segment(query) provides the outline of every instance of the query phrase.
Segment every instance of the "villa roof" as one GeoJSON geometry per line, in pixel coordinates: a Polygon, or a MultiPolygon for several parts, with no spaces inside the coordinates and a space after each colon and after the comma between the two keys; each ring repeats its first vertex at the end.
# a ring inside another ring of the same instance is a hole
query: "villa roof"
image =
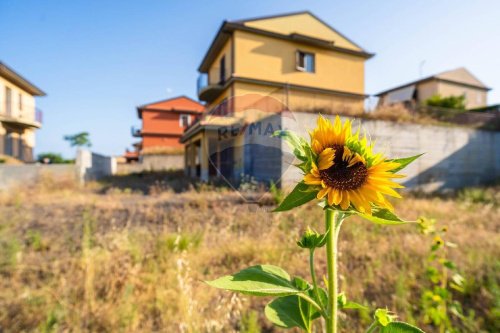
{"type": "Polygon", "coordinates": [[[170,111],[188,113],[196,113],[194,114],[202,113],[205,109],[204,105],[186,96],[180,96],[171,98],[150,103],[139,106],[137,108],[139,118],[142,118],[142,111],[146,110],[161,111],[170,111]]]}
{"type": "Polygon", "coordinates": [[[47,94],[19,74],[9,67],[4,63],[0,62],[0,76],[4,78],[10,82],[34,96],[44,96],[47,94]]]}
{"type": "Polygon", "coordinates": [[[487,91],[492,89],[488,87],[473,75],[470,71],[463,67],[462,67],[446,71],[433,75],[417,80],[380,92],[375,96],[380,96],[390,92],[414,85],[434,80],[450,83],[457,84],[469,87],[481,89],[487,91]]]}
{"type": "Polygon", "coordinates": [[[309,11],[298,12],[239,20],[223,22],[203,59],[198,69],[201,72],[207,72],[210,65],[213,61],[233,32],[237,30],[249,32],[270,37],[281,39],[288,40],[323,48],[367,58],[370,58],[375,54],[369,53],[328,24],[309,11]],[[297,27],[297,25],[292,23],[292,18],[300,16],[308,21],[308,26],[315,25],[317,33],[311,33],[315,29],[304,30],[302,26],[297,27]],[[278,24],[274,24],[277,20],[281,20],[278,24]]]}

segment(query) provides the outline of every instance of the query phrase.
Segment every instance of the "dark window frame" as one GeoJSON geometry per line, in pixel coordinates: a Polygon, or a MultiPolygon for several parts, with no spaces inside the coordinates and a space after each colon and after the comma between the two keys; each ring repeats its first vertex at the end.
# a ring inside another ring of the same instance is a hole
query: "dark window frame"
{"type": "Polygon", "coordinates": [[[308,73],[316,73],[316,66],[315,53],[303,51],[301,50],[297,50],[296,53],[296,70],[308,73]],[[312,62],[310,70],[308,67],[306,62],[306,58],[309,56],[312,62]]]}

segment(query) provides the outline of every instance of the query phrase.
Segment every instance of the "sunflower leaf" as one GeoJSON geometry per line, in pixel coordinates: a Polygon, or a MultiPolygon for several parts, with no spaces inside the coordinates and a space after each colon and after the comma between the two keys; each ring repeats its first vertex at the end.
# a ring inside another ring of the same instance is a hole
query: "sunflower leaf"
{"type": "Polygon", "coordinates": [[[390,323],[386,326],[381,326],[379,332],[382,333],[425,333],[425,332],[418,328],[409,324],[404,322],[395,321],[390,323]]]}
{"type": "Polygon", "coordinates": [[[410,223],[416,223],[413,221],[407,221],[403,220],[396,215],[388,209],[378,208],[373,208],[372,215],[370,215],[356,211],[355,213],[361,217],[370,221],[376,224],[389,225],[398,225],[410,223]]]}
{"type": "Polygon", "coordinates": [[[310,191],[310,187],[303,182],[299,182],[292,191],[280,204],[277,208],[272,211],[275,212],[279,212],[286,211],[304,204],[316,198],[317,191],[310,191]]]}
{"type": "Polygon", "coordinates": [[[211,281],[206,281],[210,286],[218,288],[255,296],[284,296],[297,294],[302,292],[291,279],[288,273],[276,266],[270,265],[259,265],[250,267],[232,275],[228,275],[211,281]]]}
{"type": "Polygon", "coordinates": [[[265,306],[265,315],[272,323],[280,327],[286,328],[299,327],[307,331],[310,326],[312,321],[320,316],[320,314],[310,303],[293,294],[292,296],[281,297],[274,300],[265,306]]]}
{"type": "Polygon", "coordinates": [[[423,155],[425,154],[423,153],[421,154],[415,155],[410,157],[394,159],[388,160],[391,162],[395,162],[400,164],[401,165],[397,168],[390,171],[391,173],[395,173],[403,169],[417,159],[423,155]]]}

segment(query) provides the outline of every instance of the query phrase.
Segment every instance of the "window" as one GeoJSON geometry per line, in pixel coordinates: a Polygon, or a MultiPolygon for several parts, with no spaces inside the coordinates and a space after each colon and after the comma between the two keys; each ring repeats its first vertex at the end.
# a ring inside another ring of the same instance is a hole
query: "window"
{"type": "Polygon", "coordinates": [[[7,115],[11,115],[12,113],[12,90],[8,87],[6,87],[5,92],[5,110],[7,115]]]}
{"type": "Polygon", "coordinates": [[[313,73],[315,72],[315,56],[313,53],[309,53],[300,51],[297,51],[296,58],[296,69],[300,71],[308,72],[313,73]]]}
{"type": "Polygon", "coordinates": [[[225,82],[226,66],[225,65],[225,56],[223,56],[220,60],[220,66],[219,70],[220,70],[219,76],[220,80],[219,82],[220,84],[224,84],[225,82]]]}
{"type": "Polygon", "coordinates": [[[18,106],[19,110],[23,110],[23,97],[21,93],[19,93],[18,98],[18,106]]]}
{"type": "Polygon", "coordinates": [[[190,124],[190,115],[186,114],[181,114],[180,117],[179,121],[179,125],[184,128],[189,126],[190,124]]]}

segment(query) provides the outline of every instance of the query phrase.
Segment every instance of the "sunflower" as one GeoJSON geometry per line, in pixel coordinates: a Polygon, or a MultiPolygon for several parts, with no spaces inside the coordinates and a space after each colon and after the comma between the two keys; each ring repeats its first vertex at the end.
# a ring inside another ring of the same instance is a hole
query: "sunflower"
{"type": "Polygon", "coordinates": [[[310,132],[311,142],[311,148],[317,158],[311,164],[309,172],[305,174],[304,179],[305,184],[318,187],[317,199],[326,199],[330,206],[335,205],[346,211],[351,205],[359,212],[371,214],[373,205],[393,211],[393,207],[384,195],[400,198],[402,197],[393,189],[404,187],[391,179],[404,177],[393,172],[401,164],[387,160],[382,154],[373,154],[373,146],[365,136],[360,140],[360,130],[353,134],[349,119],[342,125],[340,118],[336,116],[334,124],[320,115],[317,122],[317,127],[310,132]]]}

